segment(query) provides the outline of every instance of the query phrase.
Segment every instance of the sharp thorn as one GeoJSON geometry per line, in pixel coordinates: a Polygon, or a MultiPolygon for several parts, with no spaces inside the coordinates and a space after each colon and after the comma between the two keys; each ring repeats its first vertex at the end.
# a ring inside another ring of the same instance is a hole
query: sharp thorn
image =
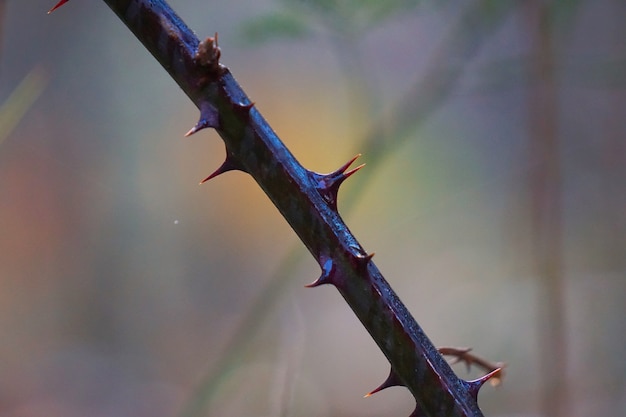
{"type": "Polygon", "coordinates": [[[348,177],[363,167],[366,164],[363,164],[347,172],[346,171],[351,164],[358,158],[362,155],[358,154],[346,163],[336,170],[330,173],[326,174],[321,174],[314,172],[309,171],[315,181],[318,189],[330,189],[338,182],[340,183],[348,177]]]}
{"type": "Polygon", "coordinates": [[[220,167],[207,177],[199,183],[200,185],[219,175],[232,170],[236,170],[245,171],[239,164],[234,161],[231,157],[227,157],[220,167]]]}
{"type": "Polygon", "coordinates": [[[375,256],[375,252],[371,252],[373,253],[367,254],[364,258],[363,256],[364,261],[368,262],[375,256]]]}
{"type": "Polygon", "coordinates": [[[320,194],[333,210],[337,211],[337,198],[339,187],[343,182],[343,181],[362,168],[366,164],[363,164],[351,170],[346,172],[349,167],[361,154],[358,154],[338,169],[328,174],[321,174],[309,171],[310,177],[313,181],[320,194]]]}
{"type": "Polygon", "coordinates": [[[416,405],[416,407],[412,414],[408,417],[427,417],[427,416],[422,410],[419,405],[416,405]]]}
{"type": "Polygon", "coordinates": [[[484,383],[493,378],[499,379],[502,373],[503,368],[500,367],[475,380],[467,381],[466,382],[468,385],[468,390],[476,400],[480,389],[484,384],[484,383]]]}
{"type": "Polygon", "coordinates": [[[335,265],[333,261],[330,257],[322,257],[320,261],[322,268],[322,272],[319,278],[313,282],[308,284],[304,286],[308,288],[313,288],[321,285],[328,284],[335,284],[333,281],[335,274],[335,265]]]}
{"type": "Polygon", "coordinates": [[[356,167],[351,170],[344,173],[342,181],[350,176],[355,173],[366,165],[365,163],[362,164],[356,167]]]}
{"type": "Polygon", "coordinates": [[[372,395],[380,391],[393,386],[400,386],[405,385],[399,378],[395,372],[392,368],[387,379],[383,383],[373,390],[365,395],[364,398],[370,397],[372,395]]]}
{"type": "Polygon", "coordinates": [[[213,105],[207,102],[200,103],[200,117],[196,125],[189,130],[185,135],[186,138],[201,130],[209,127],[214,128],[219,128],[219,117],[218,112],[213,105]]]}
{"type": "Polygon", "coordinates": [[[314,281],[310,283],[305,285],[306,288],[313,288],[326,284],[332,284],[332,283],[326,276],[322,275],[319,278],[314,281]]]}
{"type": "Polygon", "coordinates": [[[340,171],[327,175],[323,180],[326,191],[333,194],[335,202],[336,204],[336,196],[338,193],[339,186],[348,178],[359,170],[365,166],[365,164],[362,164],[351,170],[346,172],[340,171]]]}
{"type": "Polygon", "coordinates": [[[69,1],[70,0],[60,0],[56,5],[47,12],[47,14],[50,14],[63,5],[69,1]]]}
{"type": "Polygon", "coordinates": [[[199,122],[187,132],[185,133],[184,137],[188,137],[194,134],[203,128],[201,127],[200,126],[200,122],[199,122]]]}
{"type": "Polygon", "coordinates": [[[360,153],[356,155],[346,163],[338,169],[329,175],[335,174],[344,173],[351,164],[357,159],[363,155],[360,153]]]}
{"type": "Polygon", "coordinates": [[[363,253],[363,254],[358,253],[354,254],[355,266],[359,271],[363,273],[367,273],[368,267],[368,265],[375,254],[373,251],[372,253],[368,254],[363,253]]]}
{"type": "Polygon", "coordinates": [[[365,254],[366,253],[360,254],[360,253],[355,255],[357,261],[360,266],[364,267],[368,266],[367,265],[375,255],[375,252],[371,252],[373,253],[365,254]]]}
{"type": "Polygon", "coordinates": [[[251,110],[255,105],[255,103],[251,101],[247,102],[249,103],[235,103],[235,110],[236,110],[240,113],[241,113],[245,116],[249,116],[251,110]]]}

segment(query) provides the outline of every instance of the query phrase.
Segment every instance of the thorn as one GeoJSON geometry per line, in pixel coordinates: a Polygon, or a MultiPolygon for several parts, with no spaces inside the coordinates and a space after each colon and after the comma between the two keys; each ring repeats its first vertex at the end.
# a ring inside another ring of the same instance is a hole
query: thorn
{"type": "Polygon", "coordinates": [[[245,171],[242,166],[231,157],[229,155],[219,168],[199,183],[200,185],[219,175],[232,170],[236,170],[245,171]]]}
{"type": "Polygon", "coordinates": [[[493,378],[500,379],[503,369],[504,368],[500,367],[496,369],[479,378],[471,381],[465,381],[468,385],[468,389],[470,393],[476,400],[480,389],[484,384],[484,383],[493,378]]]}
{"type": "Polygon", "coordinates": [[[375,252],[373,252],[371,253],[366,255],[361,257],[361,258],[366,265],[375,255],[375,252]]]}
{"type": "Polygon", "coordinates": [[[47,12],[47,14],[50,14],[57,9],[63,5],[70,0],[60,0],[56,5],[47,12]]]}
{"type": "Polygon", "coordinates": [[[357,267],[362,269],[363,270],[367,270],[367,266],[376,253],[373,252],[369,254],[356,254],[355,258],[357,262],[357,267]]]}
{"type": "Polygon", "coordinates": [[[373,390],[365,395],[364,398],[370,397],[372,395],[380,391],[393,386],[403,386],[405,385],[399,378],[392,367],[389,375],[383,383],[373,390]]]}
{"type": "Polygon", "coordinates": [[[188,137],[192,135],[205,128],[209,127],[202,122],[202,118],[201,120],[199,120],[195,126],[191,128],[188,132],[185,133],[184,137],[188,137]]]}
{"type": "Polygon", "coordinates": [[[356,155],[346,163],[338,169],[335,171],[327,175],[334,175],[342,173],[344,173],[351,164],[357,159],[363,155],[360,153],[356,155]]]}
{"type": "Polygon", "coordinates": [[[419,405],[416,404],[416,407],[412,414],[408,417],[427,417],[427,416],[422,410],[419,405]]]}
{"type": "Polygon", "coordinates": [[[308,288],[313,288],[321,285],[328,284],[334,284],[333,279],[335,275],[335,265],[332,258],[326,258],[325,256],[321,258],[322,268],[322,273],[318,279],[313,282],[308,284],[304,286],[308,288]]]}
{"type": "Polygon", "coordinates": [[[356,167],[351,170],[344,173],[342,181],[349,177],[353,174],[355,173],[366,165],[365,163],[362,164],[356,167]]]}
{"type": "Polygon", "coordinates": [[[245,104],[243,103],[238,103],[234,104],[239,108],[248,111],[250,111],[255,104],[256,103],[251,101],[245,104]]]}
{"type": "Polygon", "coordinates": [[[241,114],[246,117],[250,117],[249,116],[251,109],[255,106],[255,102],[250,101],[247,103],[234,103],[234,107],[235,111],[241,114]]]}
{"type": "Polygon", "coordinates": [[[346,172],[348,168],[355,160],[362,155],[358,154],[338,169],[328,174],[321,174],[309,171],[319,193],[330,206],[337,212],[337,198],[339,187],[346,179],[365,166],[365,164],[362,164],[346,172]]]}
{"type": "Polygon", "coordinates": [[[219,115],[217,110],[211,104],[207,102],[200,103],[200,118],[195,126],[190,129],[184,136],[188,137],[201,130],[209,127],[214,128],[219,128],[219,115]]]}

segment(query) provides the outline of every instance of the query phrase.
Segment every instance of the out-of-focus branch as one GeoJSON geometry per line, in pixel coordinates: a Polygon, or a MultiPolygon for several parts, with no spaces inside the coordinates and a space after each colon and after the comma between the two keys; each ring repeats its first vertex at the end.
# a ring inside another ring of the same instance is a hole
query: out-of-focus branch
{"type": "Polygon", "coordinates": [[[569,415],[565,408],[567,404],[567,381],[566,374],[567,352],[565,314],[562,230],[562,203],[560,151],[558,128],[558,90],[555,68],[555,52],[552,32],[553,28],[549,2],[533,0],[524,4],[525,17],[530,39],[531,58],[529,62],[530,82],[528,100],[529,163],[531,168],[529,181],[532,257],[533,268],[539,284],[539,334],[543,379],[541,406],[544,415],[557,417],[569,415]]]}

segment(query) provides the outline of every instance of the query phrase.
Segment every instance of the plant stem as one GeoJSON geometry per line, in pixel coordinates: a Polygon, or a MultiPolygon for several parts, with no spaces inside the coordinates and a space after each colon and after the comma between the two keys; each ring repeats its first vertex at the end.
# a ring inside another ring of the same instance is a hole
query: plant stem
{"type": "MultiPolygon", "coordinates": [[[[368,159],[368,170],[357,176],[351,186],[351,192],[343,197],[342,211],[349,214],[355,206],[364,187],[369,183],[376,168],[411,137],[408,132],[418,129],[428,116],[444,103],[449,96],[465,68],[482,45],[506,18],[515,3],[505,1],[499,2],[488,16],[482,13],[490,0],[479,0],[467,6],[445,37],[443,43],[429,59],[428,71],[409,88],[407,93],[391,110],[392,119],[384,124],[391,127],[388,132],[383,132],[378,124],[374,124],[357,143],[359,148],[364,149],[368,159]],[[455,66],[450,65],[454,57],[463,56],[465,60],[454,60],[455,66]],[[441,76],[441,67],[451,69],[441,76]],[[386,147],[378,145],[381,140],[386,142],[386,147]],[[406,113],[404,117],[397,116],[406,113]]],[[[284,294],[288,276],[305,253],[298,247],[292,247],[283,258],[267,285],[257,297],[239,325],[217,364],[202,381],[181,414],[184,417],[193,417],[201,415],[202,410],[212,401],[214,392],[230,369],[239,361],[247,345],[267,318],[274,302],[284,294]]],[[[343,68],[348,68],[347,63],[340,59],[343,68]]],[[[335,47],[336,52],[341,52],[339,47],[335,47]]]]}
{"type": "Polygon", "coordinates": [[[339,184],[354,171],[346,172],[347,165],[335,173],[320,175],[304,169],[280,140],[250,101],[227,68],[220,65],[216,40],[210,38],[202,44],[163,0],[104,0],[162,65],[201,111],[201,120],[191,133],[206,127],[214,127],[226,144],[227,161],[215,175],[231,169],[238,169],[249,173],[269,197],[322,267],[322,277],[312,285],[334,284],[390,362],[392,369],[389,380],[395,385],[404,385],[412,392],[417,404],[413,415],[437,417],[444,416],[482,416],[476,401],[478,390],[488,377],[468,382],[457,377],[407,310],[339,216],[336,207],[336,195],[339,184]]]}

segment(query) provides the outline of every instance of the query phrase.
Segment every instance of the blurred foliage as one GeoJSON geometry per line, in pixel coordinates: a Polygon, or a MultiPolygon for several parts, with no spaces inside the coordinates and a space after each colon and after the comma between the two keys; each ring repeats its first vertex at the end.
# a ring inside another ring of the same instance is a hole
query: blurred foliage
{"type": "Polygon", "coordinates": [[[41,68],[35,68],[29,72],[6,100],[0,108],[0,144],[7,138],[18,124],[23,118],[28,110],[42,93],[47,83],[45,74],[41,68]]]}
{"type": "Polygon", "coordinates": [[[426,0],[391,0],[387,1],[371,0],[281,0],[278,10],[252,19],[243,24],[243,38],[251,44],[256,44],[275,39],[296,39],[315,33],[316,24],[321,24],[326,30],[352,36],[360,34],[404,13],[413,11],[426,0]]]}
{"type": "Polygon", "coordinates": [[[302,38],[311,34],[311,30],[307,21],[303,19],[303,16],[296,14],[290,14],[283,12],[276,12],[264,15],[248,22],[243,28],[243,37],[249,44],[253,45],[267,42],[274,39],[284,38],[289,39],[302,38]]]}
{"type": "Polygon", "coordinates": [[[578,10],[582,2],[581,0],[554,0],[551,2],[549,2],[549,14],[552,20],[555,27],[561,27],[568,24],[572,22],[573,18],[577,15],[578,10]]]}

